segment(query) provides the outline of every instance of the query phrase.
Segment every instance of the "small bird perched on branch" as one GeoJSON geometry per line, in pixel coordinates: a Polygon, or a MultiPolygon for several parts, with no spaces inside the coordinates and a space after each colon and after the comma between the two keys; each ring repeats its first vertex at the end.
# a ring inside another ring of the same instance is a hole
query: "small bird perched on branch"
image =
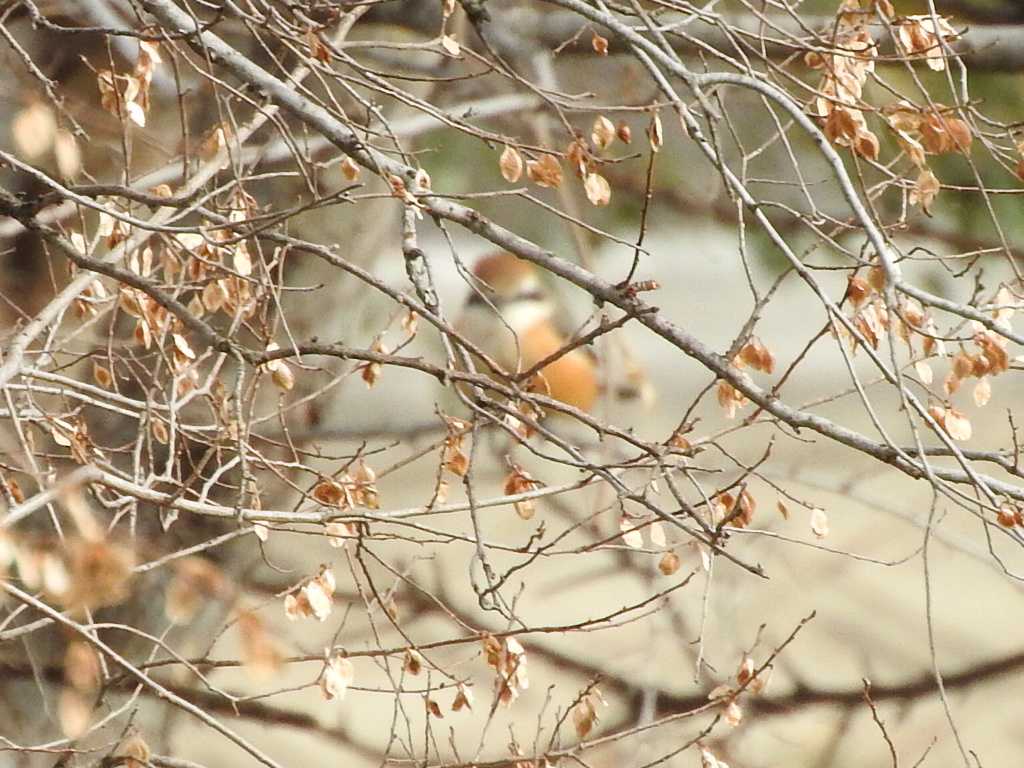
{"type": "MultiPolygon", "coordinates": [[[[512,375],[528,371],[572,343],[569,335],[559,328],[556,318],[556,305],[541,283],[538,269],[532,264],[504,251],[482,258],[472,269],[481,286],[470,294],[455,328],[512,375]]],[[[526,390],[543,394],[585,411],[593,407],[600,390],[596,362],[591,352],[583,348],[574,348],[546,364],[525,383],[526,390]]],[[[487,372],[486,365],[478,364],[480,372],[487,372]]]]}

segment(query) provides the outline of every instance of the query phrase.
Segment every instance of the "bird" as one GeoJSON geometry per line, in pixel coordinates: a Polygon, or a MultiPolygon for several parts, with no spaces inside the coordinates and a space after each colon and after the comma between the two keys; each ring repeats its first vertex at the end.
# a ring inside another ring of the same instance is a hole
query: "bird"
{"type": "MultiPolygon", "coordinates": [[[[480,289],[471,291],[456,324],[456,330],[510,374],[527,371],[571,343],[570,335],[560,328],[556,318],[557,304],[543,286],[537,266],[504,250],[481,258],[472,268],[480,289]]],[[[544,366],[525,384],[528,391],[542,394],[586,412],[591,411],[600,393],[598,369],[595,357],[589,349],[578,346],[544,366]]],[[[488,372],[487,366],[477,362],[479,372],[488,372]]]]}

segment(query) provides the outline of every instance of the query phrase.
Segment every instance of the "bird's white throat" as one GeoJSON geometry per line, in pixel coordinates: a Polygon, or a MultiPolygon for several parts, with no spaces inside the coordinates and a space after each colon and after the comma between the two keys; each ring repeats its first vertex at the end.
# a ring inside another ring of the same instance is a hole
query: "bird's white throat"
{"type": "Polygon", "coordinates": [[[504,321],[513,331],[522,332],[539,322],[547,320],[552,314],[551,304],[546,300],[532,296],[513,299],[498,306],[501,317],[504,321]]]}
{"type": "Polygon", "coordinates": [[[494,302],[500,314],[486,304],[476,303],[465,306],[457,328],[474,344],[487,351],[504,365],[515,367],[520,353],[516,343],[515,335],[526,333],[531,327],[550,318],[552,311],[550,303],[543,298],[533,297],[523,297],[504,302],[494,302]]]}

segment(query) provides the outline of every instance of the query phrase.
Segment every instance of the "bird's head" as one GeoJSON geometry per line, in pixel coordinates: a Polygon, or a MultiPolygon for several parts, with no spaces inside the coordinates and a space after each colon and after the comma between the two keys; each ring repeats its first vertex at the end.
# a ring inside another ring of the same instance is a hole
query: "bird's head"
{"type": "Polygon", "coordinates": [[[488,301],[504,314],[510,308],[531,306],[536,311],[548,305],[548,297],[544,290],[536,267],[531,263],[506,252],[499,252],[483,258],[473,267],[473,272],[479,282],[478,289],[471,292],[467,303],[485,305],[488,301]]]}

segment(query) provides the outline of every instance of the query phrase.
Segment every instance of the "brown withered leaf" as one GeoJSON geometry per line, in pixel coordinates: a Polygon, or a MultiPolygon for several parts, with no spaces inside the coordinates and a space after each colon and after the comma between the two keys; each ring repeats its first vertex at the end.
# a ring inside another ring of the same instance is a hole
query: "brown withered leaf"
{"type": "Polygon", "coordinates": [[[357,538],[359,534],[359,529],[358,524],[338,521],[326,523],[324,532],[328,539],[329,545],[334,548],[339,548],[344,547],[348,540],[353,538],[357,538]]]}
{"type": "Polygon", "coordinates": [[[368,362],[363,365],[361,371],[361,376],[368,389],[371,389],[379,379],[382,369],[381,363],[376,362],[368,362]]]}
{"type": "Polygon", "coordinates": [[[461,47],[457,40],[452,36],[447,34],[442,36],[441,43],[442,46],[447,53],[454,57],[458,57],[461,53],[461,47]]]}
{"type": "Polygon", "coordinates": [[[345,657],[337,654],[332,656],[325,662],[325,666],[320,679],[320,688],[326,700],[343,699],[354,678],[354,667],[351,661],[345,657]]]}
{"type": "Polygon", "coordinates": [[[870,130],[864,129],[857,132],[853,140],[853,148],[858,155],[876,162],[879,156],[880,144],[878,137],[870,130]]]}
{"type": "Polygon", "coordinates": [[[755,669],[755,665],[753,660],[750,656],[745,654],[737,671],[736,678],[737,682],[741,685],[746,685],[752,679],[755,669]]]}
{"type": "Polygon", "coordinates": [[[876,264],[867,270],[867,281],[871,288],[878,293],[884,293],[886,289],[886,268],[880,264],[876,264]]]}
{"type": "Polygon", "coordinates": [[[973,141],[973,134],[968,123],[958,118],[946,117],[946,128],[952,140],[955,149],[962,152],[967,153],[972,145],[973,141]]]}
{"type": "Polygon", "coordinates": [[[728,381],[721,379],[718,383],[716,393],[718,402],[724,411],[727,418],[731,419],[735,418],[738,408],[742,407],[748,402],[746,397],[728,381]]]}
{"type": "Polygon", "coordinates": [[[196,360],[196,354],[186,338],[182,335],[178,333],[172,333],[172,339],[175,349],[179,352],[186,358],[190,360],[196,360]]]}
{"type": "Polygon", "coordinates": [[[984,363],[979,365],[979,360],[975,358],[974,374],[980,376],[989,373],[996,375],[1006,371],[1009,366],[1009,357],[1005,346],[1006,342],[1005,338],[986,329],[975,334],[973,341],[981,350],[984,363]]]}
{"type": "Polygon", "coordinates": [[[774,372],[775,362],[773,354],[758,337],[754,336],[741,348],[739,356],[742,362],[757,370],[770,374],[774,372]]]}
{"type": "Polygon", "coordinates": [[[346,509],[352,505],[352,499],[346,486],[332,480],[323,480],[314,487],[312,494],[315,499],[322,504],[329,506],[336,506],[342,509],[346,509]]]}
{"type": "Polygon", "coordinates": [[[210,282],[204,287],[201,295],[201,299],[204,307],[207,311],[213,313],[218,311],[228,303],[230,297],[224,280],[215,280],[210,282]]]}
{"type": "MultiPolygon", "coordinates": [[[[738,528],[743,528],[749,526],[753,519],[754,513],[756,510],[756,501],[747,489],[743,489],[737,502],[737,510],[734,517],[732,518],[731,525],[738,528]]],[[[730,510],[731,515],[734,510],[730,510]]]]}
{"type": "Polygon", "coordinates": [[[272,380],[279,389],[285,392],[291,391],[294,387],[295,383],[295,377],[291,368],[283,361],[278,360],[276,365],[272,370],[272,380]]]}
{"type": "Polygon", "coordinates": [[[504,179],[510,183],[515,183],[520,179],[523,169],[523,161],[521,156],[517,150],[512,146],[506,145],[499,159],[499,168],[504,179]]]}
{"type": "Polygon", "coordinates": [[[1006,528],[1012,528],[1017,525],[1018,517],[1015,510],[1011,504],[1004,503],[997,509],[996,520],[999,525],[1006,528]]]}
{"type": "Polygon", "coordinates": [[[961,350],[954,357],[952,361],[952,373],[959,379],[967,378],[973,374],[974,364],[971,357],[961,350]]]}
{"type": "Polygon", "coordinates": [[[598,705],[605,703],[598,689],[594,687],[579,699],[572,710],[572,717],[574,728],[578,738],[583,739],[590,733],[599,721],[597,710],[598,705]]]}
{"type": "Polygon", "coordinates": [[[960,411],[952,406],[946,409],[943,425],[950,437],[958,441],[966,441],[971,439],[972,435],[972,426],[970,420],[960,411]]]}
{"type": "Polygon", "coordinates": [[[340,168],[344,177],[348,181],[355,181],[359,176],[361,172],[361,169],[350,156],[345,156],[340,164],[340,168]]]}
{"type": "Polygon", "coordinates": [[[214,158],[221,152],[226,149],[229,143],[234,138],[234,130],[230,123],[225,122],[215,125],[210,129],[202,140],[199,147],[199,153],[202,158],[208,160],[214,158]]]}
{"type": "Polygon", "coordinates": [[[137,731],[127,736],[118,746],[114,754],[119,759],[118,763],[126,768],[144,768],[150,765],[151,750],[148,744],[137,731]]]}
{"type": "Polygon", "coordinates": [[[681,432],[677,430],[669,439],[668,446],[684,453],[688,453],[693,450],[693,446],[687,437],[681,432]]]}
{"type": "Polygon", "coordinates": [[[155,440],[162,445],[166,445],[169,441],[169,433],[166,424],[159,418],[153,418],[151,422],[151,432],[155,440]]]}
{"type": "Polygon", "coordinates": [[[482,633],[481,638],[484,655],[488,665],[495,669],[497,676],[498,700],[505,705],[509,705],[518,697],[519,693],[529,687],[525,650],[516,638],[508,637],[500,640],[488,633],[482,633]]]}
{"type": "Polygon", "coordinates": [[[924,55],[929,68],[935,71],[941,71],[945,69],[946,52],[941,42],[951,42],[959,38],[956,31],[945,17],[939,16],[934,20],[930,14],[904,16],[896,27],[897,39],[904,50],[911,55],[924,55]]]}
{"type": "Polygon", "coordinates": [[[333,59],[333,55],[330,50],[320,38],[316,30],[311,29],[307,31],[306,40],[310,54],[314,59],[323,63],[330,63],[333,59]]]}
{"type": "Polygon", "coordinates": [[[552,154],[542,154],[539,160],[527,162],[527,174],[530,179],[539,186],[550,188],[557,188],[561,185],[563,177],[562,169],[557,159],[552,154]]]}
{"type": "Polygon", "coordinates": [[[789,520],[790,516],[789,510],[787,506],[782,499],[778,499],[776,506],[777,510],[783,518],[785,520],[789,520]]]}
{"type": "Polygon", "coordinates": [[[804,65],[810,69],[815,70],[822,70],[825,66],[825,60],[823,56],[816,51],[811,50],[805,53],[803,59],[804,65]]]}
{"type": "MultiPolygon", "coordinates": [[[[510,472],[506,477],[504,485],[504,495],[511,496],[531,492],[540,487],[540,483],[535,479],[519,465],[513,464],[510,472]]],[[[536,509],[532,499],[513,502],[514,509],[522,520],[530,520],[534,515],[536,509]]]]}
{"type": "Polygon", "coordinates": [[[611,188],[609,183],[604,177],[597,173],[592,173],[588,174],[584,183],[585,191],[588,199],[594,206],[606,206],[610,202],[611,188]]]}
{"type": "Polygon", "coordinates": [[[403,330],[410,339],[416,335],[418,328],[419,315],[414,311],[410,309],[402,318],[401,323],[400,323],[403,330]]]}
{"type": "Polygon", "coordinates": [[[405,653],[403,667],[405,672],[413,676],[417,676],[422,672],[423,664],[423,657],[416,649],[408,649],[405,653]]]}
{"type": "MultiPolygon", "coordinates": [[[[931,154],[943,154],[955,151],[958,147],[955,140],[950,120],[938,111],[942,106],[937,104],[935,109],[924,114],[919,124],[920,141],[925,150],[931,154]]],[[[961,124],[957,129],[957,134],[961,140],[966,141],[970,139],[970,131],[962,121],[956,121],[961,124]],[[966,137],[963,136],[966,130],[966,137]]]]}
{"type": "Polygon", "coordinates": [[[911,205],[920,205],[922,209],[927,215],[931,215],[931,208],[933,203],[941,188],[941,184],[935,175],[929,169],[925,168],[920,172],[917,180],[909,195],[909,200],[911,205]]]}
{"type": "Polygon", "coordinates": [[[444,451],[444,467],[455,475],[463,478],[469,470],[469,457],[461,450],[460,443],[462,441],[454,442],[449,438],[444,451]]]}
{"type": "Polygon", "coordinates": [[[860,308],[873,291],[873,288],[867,280],[857,276],[851,276],[848,282],[847,292],[847,296],[855,308],[860,308]]]}
{"type": "Polygon", "coordinates": [[[472,706],[474,699],[471,687],[460,683],[457,686],[457,692],[451,706],[451,711],[459,711],[463,709],[472,710],[472,706]]]}
{"type": "Polygon", "coordinates": [[[592,128],[591,139],[592,143],[600,150],[605,150],[616,140],[616,130],[614,125],[609,119],[600,114],[595,120],[592,128]]]}
{"type": "Polygon", "coordinates": [[[110,388],[113,382],[113,378],[109,369],[95,361],[93,362],[93,379],[98,385],[104,388],[110,388]]]}
{"type": "Polygon", "coordinates": [[[285,596],[284,609],[286,617],[292,621],[307,617],[314,617],[320,621],[325,621],[333,609],[333,596],[336,586],[333,572],[328,566],[321,566],[319,573],[314,577],[310,579],[296,592],[292,592],[285,596]]]}
{"type": "Polygon", "coordinates": [[[654,113],[647,130],[649,140],[652,151],[658,152],[662,146],[664,138],[663,133],[662,124],[658,113],[654,113]]]}
{"type": "Polygon", "coordinates": [[[356,505],[371,509],[379,509],[379,497],[376,482],[376,474],[364,460],[360,459],[355,465],[351,475],[354,485],[352,496],[356,505]]]}
{"type": "Polygon", "coordinates": [[[681,565],[681,558],[673,551],[668,551],[663,554],[658,564],[658,568],[661,573],[666,576],[672,575],[678,571],[681,565]]]}
{"type": "Polygon", "coordinates": [[[889,0],[873,0],[872,4],[873,8],[886,18],[890,19],[896,14],[893,6],[889,0]]]}
{"type": "Polygon", "coordinates": [[[110,70],[102,70],[97,73],[97,84],[101,97],[101,107],[107,112],[116,116],[120,116],[119,101],[117,89],[115,85],[115,78],[114,73],[110,70]]]}
{"type": "Polygon", "coordinates": [[[992,392],[991,387],[991,382],[989,376],[982,376],[975,386],[973,392],[973,399],[977,407],[984,407],[990,401],[992,392]]]}
{"type": "Polygon", "coordinates": [[[252,274],[253,269],[252,260],[245,243],[241,242],[235,247],[233,257],[233,265],[235,270],[239,275],[248,276],[252,274]]]}
{"type": "Polygon", "coordinates": [[[582,141],[578,140],[574,140],[567,145],[566,154],[566,158],[570,166],[577,177],[583,178],[587,175],[591,160],[588,150],[582,141]]]}
{"type": "MultiPolygon", "coordinates": [[[[382,372],[382,364],[375,361],[371,361],[363,364],[361,371],[361,376],[368,389],[372,389],[379,379],[382,372]]],[[[369,351],[375,353],[383,355],[390,354],[390,349],[384,344],[382,340],[378,339],[371,344],[369,351]]]]}

